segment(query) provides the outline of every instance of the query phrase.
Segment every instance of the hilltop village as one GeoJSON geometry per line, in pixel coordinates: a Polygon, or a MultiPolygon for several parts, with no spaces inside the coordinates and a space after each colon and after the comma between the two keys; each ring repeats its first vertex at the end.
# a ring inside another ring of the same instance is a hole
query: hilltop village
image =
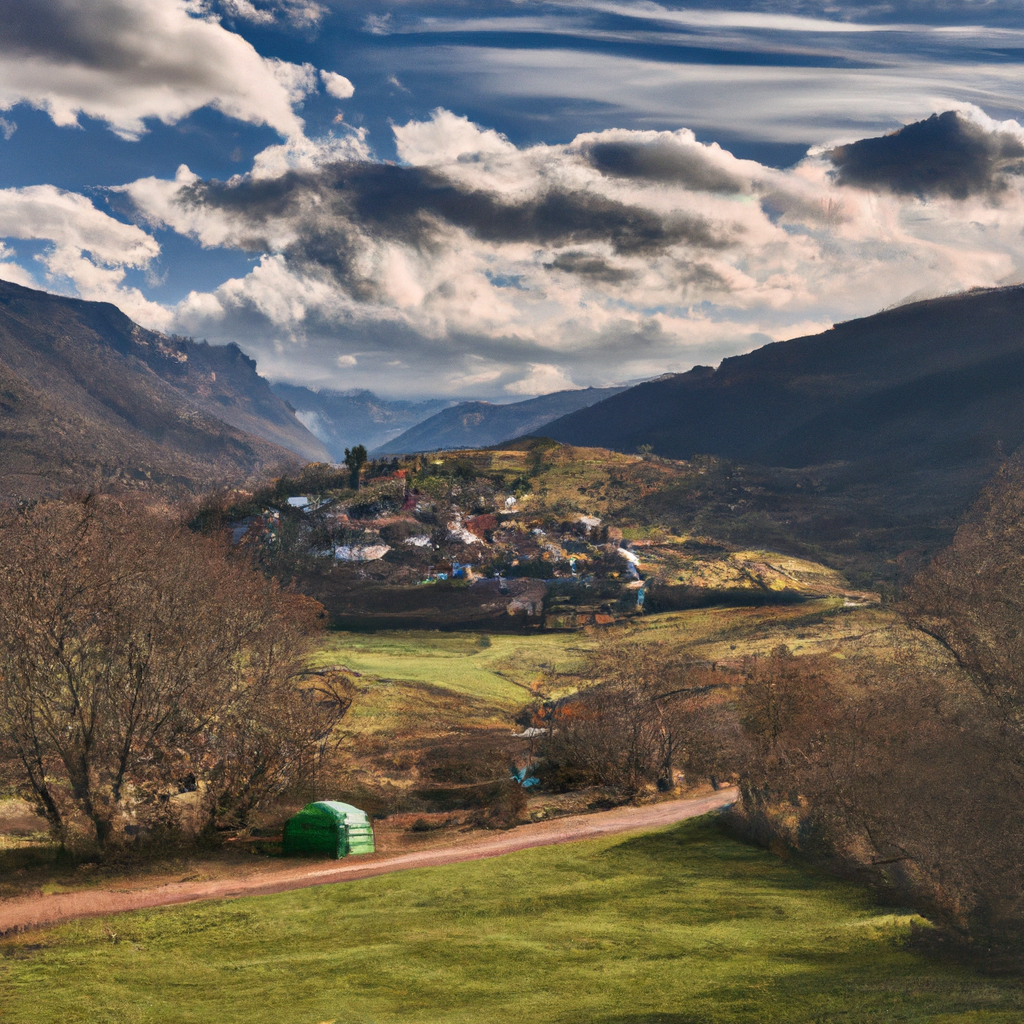
{"type": "MultiPolygon", "coordinates": [[[[653,608],[665,610],[713,603],[784,604],[815,597],[845,595],[852,601],[871,600],[875,595],[851,592],[841,575],[806,560],[765,552],[737,550],[736,546],[640,526],[630,521],[630,505],[614,507],[596,486],[576,488],[576,501],[567,501],[557,482],[562,446],[533,440],[522,450],[501,450],[369,463],[357,490],[346,475],[323,468],[278,483],[274,492],[249,496],[225,508],[218,524],[234,544],[255,551],[258,558],[323,603],[335,625],[417,626],[560,629],[610,625],[653,608]]],[[[650,469],[643,459],[592,451],[589,464],[594,474],[608,476],[609,462],[650,469]]],[[[679,472],[679,464],[669,464],[665,472],[679,472]]]]}

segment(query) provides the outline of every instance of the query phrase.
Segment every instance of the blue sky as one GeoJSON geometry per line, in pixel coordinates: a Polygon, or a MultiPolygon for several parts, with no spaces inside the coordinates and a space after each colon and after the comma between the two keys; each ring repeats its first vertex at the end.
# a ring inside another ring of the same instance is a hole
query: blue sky
{"type": "Polygon", "coordinates": [[[242,345],[267,376],[315,386],[366,387],[391,396],[454,395],[503,399],[682,370],[916,297],[1024,280],[1023,11],[1019,1],[844,5],[790,2],[665,4],[650,2],[332,3],[327,0],[0,0],[0,278],[116,304],[147,327],[242,345]]]}

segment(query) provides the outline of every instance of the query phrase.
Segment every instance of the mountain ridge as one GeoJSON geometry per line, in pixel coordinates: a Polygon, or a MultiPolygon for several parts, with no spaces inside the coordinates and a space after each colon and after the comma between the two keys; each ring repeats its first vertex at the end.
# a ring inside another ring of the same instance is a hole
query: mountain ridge
{"type": "Polygon", "coordinates": [[[339,390],[324,388],[318,390],[285,382],[276,382],[271,385],[272,392],[295,409],[297,418],[327,447],[334,462],[343,462],[344,449],[361,444],[370,450],[380,447],[409,428],[428,418],[440,410],[454,404],[456,400],[440,398],[418,401],[385,399],[366,389],[339,390]]]}
{"type": "Polygon", "coordinates": [[[0,496],[8,498],[44,497],[71,488],[110,486],[166,487],[188,490],[239,482],[281,468],[297,468],[323,449],[271,392],[251,361],[235,346],[221,348],[145,330],[111,304],[68,298],[0,281],[0,496]]]}
{"type": "MultiPolygon", "coordinates": [[[[821,415],[837,415],[838,403],[882,393],[929,378],[946,381],[946,399],[954,397],[950,376],[1003,359],[1009,368],[1024,351],[1024,287],[1016,286],[927,300],[839,324],[820,334],[770,344],[746,354],[724,358],[717,368],[696,367],[685,373],[640,384],[596,405],[545,423],[540,431],[564,443],[594,444],[622,451],[635,451],[640,444],[651,444],[658,455],[686,459],[705,454],[772,465],[806,465],[781,442],[821,415]]],[[[1024,425],[1014,425],[1012,431],[1016,447],[1024,437],[1024,425]]],[[[829,462],[824,448],[814,456],[829,462]]]]}
{"type": "Polygon", "coordinates": [[[486,448],[517,437],[534,433],[537,428],[549,421],[553,413],[584,408],[626,390],[625,386],[608,388],[591,388],[560,391],[514,403],[498,404],[481,401],[460,403],[436,413],[370,453],[374,455],[393,455],[449,449],[486,448]]]}
{"type": "Polygon", "coordinates": [[[726,462],[716,471],[718,498],[666,493],[651,499],[663,510],[675,503],[681,529],[696,522],[732,523],[729,535],[745,543],[767,524],[813,549],[841,554],[847,567],[857,561],[890,562],[889,577],[950,541],[959,520],[1008,455],[1024,445],[1024,287],[1017,286],[925,300],[840,324],[820,334],[777,343],[666,379],[644,383],[595,405],[545,424],[536,431],[564,444],[600,446],[629,454],[648,444],[655,455],[685,460],[708,456],[726,462]],[[865,544],[876,552],[866,560],[865,544]]]}

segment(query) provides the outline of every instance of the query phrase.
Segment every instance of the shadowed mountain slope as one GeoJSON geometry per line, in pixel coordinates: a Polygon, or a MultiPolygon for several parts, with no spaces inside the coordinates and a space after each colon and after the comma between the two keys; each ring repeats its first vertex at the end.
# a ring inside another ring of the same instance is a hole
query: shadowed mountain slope
{"type": "Polygon", "coordinates": [[[883,458],[908,445],[921,445],[933,457],[944,458],[945,443],[929,444],[935,421],[964,420],[953,432],[1016,448],[1024,427],[1007,396],[1023,383],[1018,370],[1024,359],[1024,288],[1015,287],[929,300],[837,325],[824,334],[771,344],[748,354],[724,359],[717,369],[704,367],[641,384],[620,395],[545,425],[541,432],[565,443],[600,445],[628,452],[649,443],[659,455],[687,459],[696,454],[711,454],[741,461],[793,467],[851,459],[883,458]]]}
{"type": "Polygon", "coordinates": [[[401,454],[448,449],[484,448],[521,436],[534,433],[538,427],[555,417],[584,408],[627,389],[619,388],[593,388],[557,392],[520,402],[498,405],[486,402],[464,402],[439,412],[379,447],[373,454],[401,454]]]}
{"type": "Polygon", "coordinates": [[[234,346],[218,347],[161,335],[139,327],[112,305],[69,299],[0,281],[0,497],[41,497],[72,487],[89,487],[112,483],[144,487],[156,485],[190,489],[237,482],[281,467],[296,467],[312,458],[328,458],[326,452],[255,372],[255,364],[234,346]]]}
{"type": "MultiPolygon", "coordinates": [[[[682,459],[707,454],[739,464],[785,469],[779,488],[819,495],[802,529],[811,540],[874,530],[888,524],[873,540],[894,557],[902,547],[932,547],[947,540],[956,521],[1005,456],[1024,443],[1024,287],[974,292],[916,303],[839,325],[819,335],[771,344],[748,354],[725,359],[717,369],[702,367],[645,384],[541,427],[538,431],[565,443],[604,446],[629,453],[648,443],[658,455],[682,459]]],[[[788,497],[774,518],[790,518],[792,502],[788,497]]],[[[748,503],[770,504],[767,496],[748,503]]]]}
{"type": "Polygon", "coordinates": [[[454,403],[448,399],[431,399],[418,402],[384,399],[367,390],[338,391],[327,389],[315,391],[303,386],[280,382],[272,385],[273,392],[296,410],[296,416],[330,451],[333,461],[342,463],[345,449],[361,444],[369,450],[379,448],[408,429],[454,403]]]}

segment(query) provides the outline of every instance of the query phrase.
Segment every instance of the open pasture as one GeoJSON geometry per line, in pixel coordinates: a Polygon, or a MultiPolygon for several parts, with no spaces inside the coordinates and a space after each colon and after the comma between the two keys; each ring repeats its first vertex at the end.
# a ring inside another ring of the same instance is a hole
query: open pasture
{"type": "MultiPolygon", "coordinates": [[[[423,729],[433,722],[460,729],[506,726],[522,707],[538,698],[560,697],[588,684],[588,664],[598,651],[617,645],[627,652],[632,645],[651,645],[694,662],[739,663],[743,658],[767,654],[782,644],[796,654],[828,654],[840,657],[891,658],[895,635],[893,613],[876,606],[844,607],[843,598],[832,597],[800,604],[766,607],[717,607],[648,615],[623,625],[571,633],[536,633],[524,635],[406,631],[333,634],[325,638],[310,657],[310,667],[343,666],[358,673],[358,692],[344,727],[352,732],[423,729]]],[[[899,642],[916,657],[938,656],[923,636],[901,632],[899,642]]]]}
{"type": "Polygon", "coordinates": [[[368,677],[430,684],[469,697],[492,701],[497,705],[515,707],[529,699],[531,686],[543,676],[575,678],[594,640],[575,634],[534,634],[520,635],[411,631],[388,631],[370,634],[340,633],[328,637],[313,657],[312,666],[340,664],[368,677]]]}
{"type": "Polygon", "coordinates": [[[493,860],[420,870],[274,896],[194,905],[86,921],[3,941],[0,998],[6,1024],[157,1024],[216,1021],[220,1024],[482,1024],[515,1020],[557,1024],[721,1024],[736,1022],[907,1022],[1008,1024],[1024,1015],[1024,992],[1017,980],[982,977],[962,967],[929,959],[909,946],[912,916],[875,905],[864,893],[729,838],[707,817],[659,832],[525,851],[493,860]]]}
{"type": "Polygon", "coordinates": [[[357,695],[345,726],[355,729],[402,729],[434,719],[475,726],[506,724],[539,693],[548,694],[573,691],[586,681],[581,673],[595,644],[595,638],[577,634],[498,635],[413,631],[389,631],[371,634],[339,633],[326,637],[309,659],[310,667],[342,666],[357,673],[357,695]]]}

